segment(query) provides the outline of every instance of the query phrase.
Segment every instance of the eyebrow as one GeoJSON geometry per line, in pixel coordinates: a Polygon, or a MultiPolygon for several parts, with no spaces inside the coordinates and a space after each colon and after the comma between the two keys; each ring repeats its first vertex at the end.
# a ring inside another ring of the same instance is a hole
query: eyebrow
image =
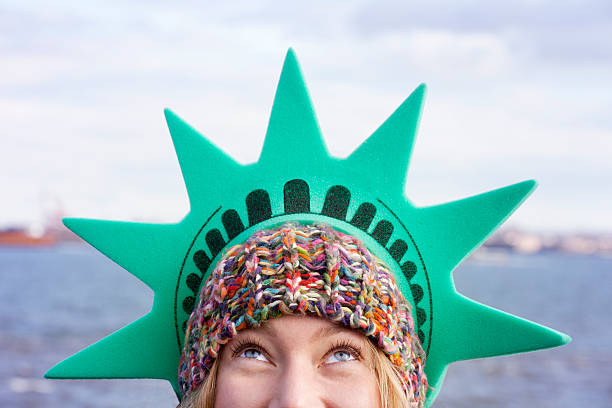
{"type": "Polygon", "coordinates": [[[347,329],[341,326],[333,325],[335,326],[332,326],[324,327],[316,331],[311,337],[309,341],[312,342],[317,338],[322,337],[327,337],[340,333],[344,333],[348,331],[347,329]]]}

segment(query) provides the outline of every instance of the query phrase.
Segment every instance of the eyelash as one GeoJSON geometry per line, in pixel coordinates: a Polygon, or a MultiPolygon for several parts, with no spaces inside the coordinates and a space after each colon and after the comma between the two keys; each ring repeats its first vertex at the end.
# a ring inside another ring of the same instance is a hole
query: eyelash
{"type": "Polygon", "coordinates": [[[345,339],[346,340],[340,340],[335,343],[331,348],[326,355],[326,358],[335,352],[340,351],[347,351],[357,360],[362,360],[362,354],[359,347],[355,345],[350,341],[345,339]]]}
{"type": "Polygon", "coordinates": [[[231,350],[232,352],[232,357],[235,357],[242,353],[242,352],[251,348],[255,349],[263,354],[267,357],[267,353],[264,352],[264,347],[257,340],[253,339],[246,338],[238,341],[236,345],[232,346],[231,350]]]}
{"type": "MultiPolygon", "coordinates": [[[[326,358],[338,351],[347,351],[357,360],[362,360],[362,354],[359,347],[347,340],[337,340],[325,355],[326,358]]],[[[231,349],[233,358],[239,355],[244,351],[253,348],[260,352],[268,358],[265,348],[257,340],[248,338],[239,340],[231,349]]]]}

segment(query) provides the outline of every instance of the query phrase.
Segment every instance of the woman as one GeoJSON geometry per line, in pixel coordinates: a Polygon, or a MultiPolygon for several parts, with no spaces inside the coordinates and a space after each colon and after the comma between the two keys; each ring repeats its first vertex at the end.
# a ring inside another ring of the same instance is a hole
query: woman
{"type": "Polygon", "coordinates": [[[302,225],[293,223],[254,233],[244,244],[231,247],[221,258],[200,292],[197,304],[188,322],[184,346],[179,366],[179,385],[183,398],[180,408],[237,407],[423,407],[428,383],[423,370],[424,353],[415,334],[410,305],[400,292],[388,267],[372,255],[359,240],[322,224],[302,225]]]}

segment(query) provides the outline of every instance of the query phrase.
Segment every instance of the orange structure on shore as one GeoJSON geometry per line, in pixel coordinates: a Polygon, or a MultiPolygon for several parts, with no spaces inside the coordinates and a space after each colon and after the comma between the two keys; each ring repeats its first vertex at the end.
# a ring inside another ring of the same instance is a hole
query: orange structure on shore
{"type": "Polygon", "coordinates": [[[48,231],[39,237],[31,234],[26,230],[22,228],[9,228],[4,230],[0,230],[0,245],[21,246],[48,246],[56,244],[58,240],[56,234],[48,231]]]}

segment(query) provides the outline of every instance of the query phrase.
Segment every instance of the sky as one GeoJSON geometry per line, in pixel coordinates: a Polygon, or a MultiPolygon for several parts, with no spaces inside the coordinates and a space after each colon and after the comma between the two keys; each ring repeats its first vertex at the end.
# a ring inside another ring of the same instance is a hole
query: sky
{"type": "Polygon", "coordinates": [[[458,199],[533,178],[540,186],[504,225],[536,231],[565,232],[611,232],[612,224],[612,4],[608,1],[542,1],[488,2],[481,1],[343,2],[314,1],[297,3],[274,1],[197,2],[121,1],[46,2],[0,1],[0,226],[40,224],[51,210],[60,207],[67,216],[91,218],[177,222],[189,211],[188,199],[162,111],[168,106],[242,164],[257,161],[285,53],[291,46],[298,56],[329,151],[334,156],[345,157],[370,135],[420,83],[427,83],[428,93],[406,183],[406,194],[415,206],[425,206],[458,199]]]}

